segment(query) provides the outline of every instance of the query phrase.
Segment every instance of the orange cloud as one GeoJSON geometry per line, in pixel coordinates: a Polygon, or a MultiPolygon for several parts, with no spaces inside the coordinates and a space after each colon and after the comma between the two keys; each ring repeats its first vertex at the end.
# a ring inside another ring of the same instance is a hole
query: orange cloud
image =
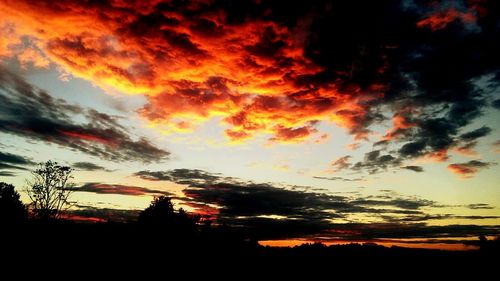
{"type": "MultiPolygon", "coordinates": [[[[323,69],[304,56],[304,42],[286,26],[262,19],[230,24],[222,10],[207,11],[195,16],[172,9],[159,9],[157,3],[137,3],[125,1],[115,1],[101,5],[68,1],[56,4],[49,1],[1,1],[0,6],[2,33],[10,35],[0,40],[0,55],[13,57],[10,47],[22,38],[28,38],[31,43],[19,53],[18,59],[42,68],[52,62],[74,76],[89,80],[106,89],[115,89],[124,93],[146,95],[148,102],[139,112],[151,125],[167,133],[192,131],[193,124],[200,124],[214,117],[221,117],[224,124],[230,127],[224,132],[231,141],[241,142],[260,134],[268,134],[271,142],[295,143],[307,140],[319,132],[315,127],[319,121],[332,122],[354,134],[357,140],[366,139],[369,133],[362,125],[366,120],[369,101],[380,98],[384,86],[372,85],[363,90],[353,84],[340,90],[335,81],[318,83],[309,78],[322,73],[323,69]]],[[[184,7],[188,11],[196,11],[205,0],[184,7]]]]}
{"type": "Polygon", "coordinates": [[[461,176],[461,177],[466,178],[471,178],[481,169],[489,168],[490,167],[496,163],[483,162],[478,160],[471,160],[471,161],[463,163],[458,163],[450,164],[449,163],[448,168],[451,172],[461,176]]]}
{"type": "Polygon", "coordinates": [[[458,11],[454,8],[449,8],[449,9],[442,11],[434,13],[430,15],[421,21],[417,22],[417,27],[422,28],[429,28],[434,31],[445,28],[448,24],[456,20],[462,21],[463,23],[472,24],[476,22],[476,17],[474,13],[470,11],[468,12],[462,12],[458,11]]]}
{"type": "Polygon", "coordinates": [[[279,125],[272,129],[275,133],[274,136],[269,141],[276,142],[280,142],[284,143],[291,142],[298,142],[302,141],[307,138],[312,134],[316,133],[318,131],[311,126],[307,126],[296,128],[288,128],[279,125]]]}
{"type": "Polygon", "coordinates": [[[182,202],[182,205],[184,205],[188,207],[194,211],[192,212],[202,216],[203,216],[202,220],[212,220],[216,219],[220,212],[219,209],[209,205],[195,202],[182,202]]]}
{"type": "Polygon", "coordinates": [[[442,149],[444,150],[440,150],[433,152],[431,152],[425,155],[424,158],[433,162],[444,162],[448,160],[450,158],[448,154],[448,150],[446,149],[442,149]]]}
{"type": "Polygon", "coordinates": [[[391,140],[400,136],[408,129],[417,125],[416,123],[409,122],[405,116],[400,114],[395,114],[392,119],[393,123],[393,128],[389,131],[386,134],[383,138],[383,140],[391,140]]]}

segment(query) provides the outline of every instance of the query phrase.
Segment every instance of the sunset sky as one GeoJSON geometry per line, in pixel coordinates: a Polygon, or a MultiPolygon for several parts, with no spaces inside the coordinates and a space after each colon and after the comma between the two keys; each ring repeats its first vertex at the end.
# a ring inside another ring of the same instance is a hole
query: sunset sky
{"type": "Polygon", "coordinates": [[[51,160],[74,167],[75,203],[72,214],[81,219],[125,219],[148,206],[153,196],[170,195],[178,207],[206,215],[220,223],[248,228],[264,240],[307,241],[374,240],[402,243],[455,244],[468,237],[500,234],[500,4],[493,0],[435,1],[270,1],[260,0],[132,1],[118,0],[98,1],[0,0],[0,180],[14,184],[20,192],[36,163],[51,160]]]}

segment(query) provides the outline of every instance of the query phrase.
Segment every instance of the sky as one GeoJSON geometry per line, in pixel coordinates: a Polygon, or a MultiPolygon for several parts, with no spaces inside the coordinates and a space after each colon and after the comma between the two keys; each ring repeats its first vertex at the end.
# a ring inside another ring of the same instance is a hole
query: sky
{"type": "Polygon", "coordinates": [[[50,160],[74,167],[75,206],[71,211],[74,218],[120,220],[133,217],[156,196],[170,195],[177,206],[206,216],[214,222],[245,228],[268,243],[289,244],[298,241],[391,241],[395,243],[449,247],[482,234],[491,236],[500,234],[500,52],[500,5],[494,0],[440,1],[267,1],[263,0],[129,1],[50,1],[0,0],[0,180],[14,184],[28,203],[22,190],[36,164],[50,160]]]}

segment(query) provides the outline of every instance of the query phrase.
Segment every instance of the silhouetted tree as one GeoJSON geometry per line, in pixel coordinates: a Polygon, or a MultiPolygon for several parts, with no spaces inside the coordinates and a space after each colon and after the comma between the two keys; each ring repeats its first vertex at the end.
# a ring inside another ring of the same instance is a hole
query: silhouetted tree
{"type": "Polygon", "coordinates": [[[201,216],[197,214],[190,214],[186,212],[183,208],[180,208],[175,216],[177,225],[184,230],[195,230],[195,229],[197,225],[201,220],[201,216]]]}
{"type": "Polygon", "coordinates": [[[7,223],[20,222],[26,220],[27,216],[27,212],[25,207],[23,203],[21,202],[19,193],[15,189],[13,185],[2,182],[0,182],[0,222],[7,223]]]}
{"type": "Polygon", "coordinates": [[[159,224],[169,224],[173,223],[175,215],[173,204],[170,198],[166,196],[153,197],[154,198],[149,207],[148,207],[143,211],[140,214],[138,219],[140,223],[159,224]]]}
{"type": "Polygon", "coordinates": [[[62,212],[70,207],[68,199],[73,191],[73,185],[68,182],[72,177],[72,173],[73,169],[71,167],[58,165],[58,163],[56,162],[49,161],[45,163],[40,163],[38,168],[32,172],[32,179],[28,181],[26,191],[31,201],[30,206],[33,211],[34,216],[40,219],[46,220],[59,218],[62,212]]]}
{"type": "Polygon", "coordinates": [[[170,198],[166,196],[160,196],[154,198],[149,207],[141,212],[138,219],[139,223],[142,223],[164,227],[168,227],[177,232],[190,232],[196,230],[197,223],[199,222],[201,217],[197,215],[189,214],[182,208],[181,208],[176,212],[170,198]]]}

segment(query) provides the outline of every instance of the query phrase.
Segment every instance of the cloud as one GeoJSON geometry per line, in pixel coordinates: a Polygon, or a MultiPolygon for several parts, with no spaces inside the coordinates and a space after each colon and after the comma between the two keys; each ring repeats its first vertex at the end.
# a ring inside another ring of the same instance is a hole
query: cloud
{"type": "Polygon", "coordinates": [[[14,176],[15,174],[14,172],[8,171],[2,171],[5,170],[27,170],[29,169],[24,166],[27,166],[35,164],[34,162],[27,158],[22,156],[5,152],[0,152],[0,176],[14,176]]]}
{"type": "Polygon", "coordinates": [[[465,225],[457,225],[431,226],[419,223],[410,223],[406,224],[394,223],[376,223],[370,225],[370,228],[363,224],[353,224],[337,225],[337,231],[336,236],[338,237],[367,239],[368,238],[424,238],[433,237],[437,238],[452,237],[477,237],[477,233],[482,233],[495,235],[500,230],[498,226],[465,225]],[[340,232],[343,230],[349,230],[345,234],[340,232]]]}
{"type": "Polygon", "coordinates": [[[34,87],[15,74],[4,69],[0,68],[0,122],[0,132],[12,134],[30,139],[59,145],[91,155],[113,161],[126,161],[157,162],[168,157],[170,153],[157,147],[144,137],[134,140],[130,137],[130,133],[119,123],[116,117],[67,103],[61,99],[55,99],[44,91],[34,87]],[[83,123],[78,123],[74,120],[82,117],[86,119],[83,123]]]}
{"type": "Polygon", "coordinates": [[[473,141],[479,138],[489,135],[492,131],[492,129],[488,127],[484,126],[482,127],[477,129],[463,134],[459,137],[463,140],[466,141],[473,141]]]}
{"type": "Polygon", "coordinates": [[[22,156],[4,152],[0,152],[0,162],[2,162],[20,165],[31,165],[35,164],[34,162],[22,156]]]}
{"type": "Polygon", "coordinates": [[[477,203],[475,204],[470,204],[466,205],[467,208],[472,209],[494,209],[494,207],[488,204],[484,203],[477,203]]]}
{"type": "Polygon", "coordinates": [[[349,182],[362,181],[365,179],[361,178],[353,178],[335,177],[327,177],[317,176],[313,176],[313,178],[318,179],[334,181],[342,181],[349,182]]]}
{"type": "Polygon", "coordinates": [[[356,199],[353,203],[364,206],[390,206],[397,207],[402,209],[411,210],[417,210],[423,207],[432,207],[438,205],[434,201],[416,198],[407,199],[401,198],[392,199],[386,200],[379,200],[386,198],[381,196],[382,197],[369,197],[365,199],[356,199]]]}
{"type": "Polygon", "coordinates": [[[487,162],[483,162],[478,160],[473,160],[463,163],[456,163],[450,164],[448,165],[448,169],[452,172],[464,178],[470,178],[474,176],[481,169],[485,169],[490,167],[494,165],[496,165],[496,163],[487,162]]]}
{"type": "Polygon", "coordinates": [[[500,110],[500,99],[496,99],[498,100],[493,101],[491,105],[495,108],[499,110],[500,110]]]}
{"type": "Polygon", "coordinates": [[[488,135],[492,133],[492,129],[486,126],[481,127],[475,130],[464,133],[459,136],[452,147],[454,151],[466,156],[477,156],[477,154],[474,150],[477,144],[477,140],[488,135]]]}
{"type": "MultiPolygon", "coordinates": [[[[391,156],[404,159],[440,153],[445,160],[446,151],[455,146],[462,129],[481,115],[493,87],[482,88],[474,81],[491,75],[489,86],[497,85],[500,57],[497,51],[500,47],[499,32],[495,25],[498,9],[493,0],[430,4],[425,2],[406,5],[400,1],[377,3],[326,1],[300,1],[283,5],[270,1],[244,1],[244,10],[224,1],[202,1],[195,4],[166,1],[148,3],[108,1],[103,3],[72,1],[57,4],[45,1],[16,1],[2,3],[0,55],[35,64],[35,58],[43,58],[77,77],[87,79],[104,88],[113,88],[125,93],[146,95],[147,103],[139,112],[153,127],[165,132],[187,132],[214,118],[221,118],[227,137],[234,142],[242,142],[264,134],[272,143],[296,143],[310,140],[321,134],[319,123],[333,123],[349,132],[357,140],[368,140],[373,126],[383,123],[392,115],[393,127],[385,137],[404,154],[391,156]],[[67,17],[76,23],[67,28],[67,17]],[[389,110],[390,115],[381,114],[381,109],[389,110]]],[[[41,68],[47,63],[37,63],[41,68]]]]}
{"type": "Polygon", "coordinates": [[[110,221],[115,222],[122,222],[129,223],[136,220],[141,210],[114,209],[108,208],[101,208],[94,206],[78,206],[78,208],[69,210],[68,211],[67,217],[73,220],[79,220],[95,222],[106,222],[110,221]]]}
{"type": "Polygon", "coordinates": [[[401,168],[409,170],[416,172],[418,172],[419,173],[424,171],[423,167],[419,166],[405,166],[401,167],[401,168]]]}
{"type": "Polygon", "coordinates": [[[28,170],[28,169],[23,167],[10,164],[6,163],[0,162],[0,169],[6,169],[23,170],[28,170]]]}
{"type": "Polygon", "coordinates": [[[334,171],[340,171],[348,168],[351,166],[351,162],[350,164],[349,161],[352,157],[348,155],[346,156],[344,156],[337,159],[331,163],[331,167],[332,167],[334,171]]]}
{"type": "Polygon", "coordinates": [[[364,161],[356,162],[352,167],[353,170],[365,170],[372,174],[377,173],[381,171],[386,170],[391,167],[398,166],[401,164],[401,159],[395,158],[394,156],[387,154],[381,155],[381,150],[376,150],[369,152],[365,153],[364,161]]]}
{"type": "MultiPolygon", "coordinates": [[[[185,204],[217,219],[219,223],[240,227],[249,235],[253,235],[261,239],[266,238],[271,239],[301,237],[309,235],[319,235],[327,237],[417,237],[424,234],[426,229],[439,236],[450,236],[466,233],[476,235],[473,231],[483,228],[472,225],[460,230],[454,229],[458,233],[451,232],[455,226],[436,228],[426,225],[427,221],[445,220],[454,218],[472,220],[498,218],[494,216],[486,216],[447,214],[442,211],[449,207],[438,202],[417,197],[408,197],[389,190],[382,191],[377,195],[364,196],[358,193],[337,193],[333,194],[310,192],[311,188],[305,187],[276,185],[269,183],[254,183],[201,170],[178,169],[163,171],[142,171],[133,175],[145,179],[171,181],[185,186],[183,191],[185,198],[178,198],[185,204]],[[398,226],[407,230],[394,233],[387,230],[398,226]],[[363,216],[363,221],[370,221],[370,225],[356,222],[359,216],[363,216]]],[[[477,204],[479,208],[488,207],[477,204]]]]}
{"type": "Polygon", "coordinates": [[[165,191],[146,188],[144,187],[133,186],[114,184],[92,183],[85,183],[85,184],[75,189],[75,191],[80,192],[89,192],[99,194],[114,194],[135,196],[154,195],[171,195],[171,193],[165,191]]]}
{"type": "Polygon", "coordinates": [[[86,171],[110,171],[110,170],[105,168],[105,167],[89,162],[76,162],[71,166],[79,170],[86,171]]]}
{"type": "Polygon", "coordinates": [[[317,129],[314,128],[310,125],[302,127],[296,128],[289,128],[281,126],[277,126],[274,130],[275,130],[276,134],[268,140],[275,142],[279,142],[283,143],[288,142],[299,142],[305,139],[309,138],[310,135],[316,133],[317,129]]]}
{"type": "Polygon", "coordinates": [[[0,169],[0,176],[8,177],[15,176],[15,174],[11,172],[7,171],[1,171],[0,169]]]}
{"type": "Polygon", "coordinates": [[[194,169],[173,169],[175,170],[163,171],[140,171],[135,173],[133,175],[146,180],[155,181],[164,181],[181,182],[184,180],[196,181],[209,182],[215,181],[220,179],[222,175],[210,173],[202,170],[194,169]]]}
{"type": "Polygon", "coordinates": [[[455,21],[460,21],[466,24],[472,24],[476,22],[476,18],[473,11],[463,12],[458,11],[454,8],[449,8],[449,9],[442,11],[437,12],[432,14],[416,23],[419,28],[430,28],[433,32],[447,27],[451,23],[455,21]]]}

